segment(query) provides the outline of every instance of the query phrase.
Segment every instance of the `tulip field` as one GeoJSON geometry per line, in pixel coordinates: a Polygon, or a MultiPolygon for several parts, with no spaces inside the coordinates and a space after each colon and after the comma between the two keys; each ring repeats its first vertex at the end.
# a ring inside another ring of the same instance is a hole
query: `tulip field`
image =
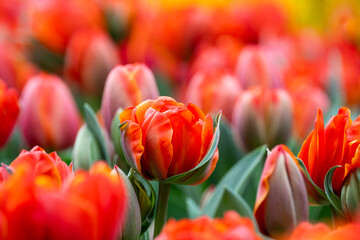
{"type": "Polygon", "coordinates": [[[360,239],[360,0],[300,1],[278,0],[0,0],[0,240],[44,239],[143,240],[299,240],[360,239]]]}

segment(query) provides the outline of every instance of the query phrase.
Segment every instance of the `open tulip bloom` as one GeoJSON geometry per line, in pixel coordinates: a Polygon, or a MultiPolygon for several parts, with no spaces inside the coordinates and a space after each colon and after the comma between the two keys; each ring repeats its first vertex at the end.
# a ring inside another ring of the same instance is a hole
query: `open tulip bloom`
{"type": "Polygon", "coordinates": [[[337,115],[331,118],[325,128],[321,110],[318,111],[314,129],[304,142],[298,156],[307,180],[306,181],[310,204],[330,204],[338,213],[342,213],[339,196],[345,180],[348,174],[360,166],[360,135],[358,130],[360,118],[359,117],[353,122],[351,121],[349,108],[344,107],[339,110],[337,115]]]}
{"type": "MultiPolygon", "coordinates": [[[[213,121],[210,115],[205,116],[201,110],[190,102],[186,108],[184,104],[176,102],[173,98],[167,97],[160,97],[154,100],[148,100],[143,102],[137,106],[125,109],[120,115],[120,127],[122,135],[122,146],[124,154],[130,166],[136,171],[148,180],[155,180],[160,181],[158,207],[167,208],[167,199],[169,192],[169,184],[198,184],[206,180],[212,173],[216,165],[218,158],[217,146],[219,138],[219,125],[221,113],[217,116],[217,125],[215,131],[213,129],[213,121]]],[[[163,222],[158,230],[155,224],[155,235],[162,228],[163,222]]],[[[159,212],[156,213],[158,218],[159,212]]]]}

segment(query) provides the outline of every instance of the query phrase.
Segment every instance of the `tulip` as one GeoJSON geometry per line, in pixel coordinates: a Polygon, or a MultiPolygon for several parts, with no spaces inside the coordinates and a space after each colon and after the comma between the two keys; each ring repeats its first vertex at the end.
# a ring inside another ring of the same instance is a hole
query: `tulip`
{"type": "Polygon", "coordinates": [[[104,21],[103,16],[99,7],[94,1],[72,0],[47,0],[40,3],[31,5],[29,9],[31,13],[30,17],[32,34],[35,38],[47,48],[56,53],[63,54],[72,35],[78,30],[86,28],[100,28],[104,26],[104,21]]]}
{"type": "Polygon", "coordinates": [[[283,84],[283,73],[281,68],[278,63],[280,61],[273,61],[278,59],[278,56],[273,52],[268,49],[254,46],[246,47],[240,52],[236,66],[236,75],[244,88],[248,88],[252,86],[275,87],[281,87],[283,84]]]}
{"type": "Polygon", "coordinates": [[[308,219],[308,204],[306,188],[299,165],[295,157],[289,149],[283,145],[277,145],[267,157],[259,185],[254,210],[254,214],[257,220],[260,229],[263,233],[272,237],[278,237],[285,233],[290,232],[301,222],[308,219]]]}
{"type": "Polygon", "coordinates": [[[115,165],[112,171],[111,170],[111,174],[119,177],[126,185],[126,189],[127,189],[126,193],[128,194],[127,198],[129,199],[127,209],[128,209],[126,218],[126,222],[123,226],[123,229],[121,229],[121,239],[125,240],[126,239],[135,239],[139,238],[141,231],[141,226],[142,220],[140,208],[138,199],[133,187],[131,183],[125,174],[120,168],[115,165]]]}
{"type": "Polygon", "coordinates": [[[294,104],[294,129],[298,137],[301,141],[306,138],[310,131],[313,124],[313,120],[316,116],[319,108],[324,110],[326,112],[330,106],[330,102],[328,97],[324,91],[320,88],[308,86],[304,86],[293,90],[290,93],[292,99],[294,104]]]}
{"type": "MultiPolygon", "coordinates": [[[[167,97],[160,97],[154,100],[147,100],[135,107],[130,107],[124,110],[120,115],[120,122],[126,124],[121,127],[122,137],[122,144],[124,153],[130,166],[147,179],[163,181],[171,177],[191,170],[197,166],[209,150],[213,136],[213,122],[210,115],[205,115],[198,107],[193,104],[189,103],[186,108],[184,104],[176,102],[173,98],[167,97]]],[[[217,150],[212,157],[212,159],[206,170],[192,180],[187,179],[186,184],[198,184],[206,180],[215,168],[218,158],[217,150]]]]}
{"type": "Polygon", "coordinates": [[[313,225],[307,222],[303,222],[297,227],[290,237],[285,238],[291,240],[326,240],[349,239],[357,239],[360,233],[360,224],[355,222],[356,223],[350,223],[345,225],[340,228],[332,230],[329,227],[322,223],[320,223],[313,225]]]}
{"type": "Polygon", "coordinates": [[[112,70],[109,74],[106,81],[102,99],[101,111],[105,124],[106,128],[110,133],[111,123],[118,108],[122,108],[124,109],[131,106],[135,106],[145,100],[155,98],[159,95],[154,76],[149,68],[142,64],[131,64],[123,66],[119,65],[112,70]]]}
{"type": "Polygon", "coordinates": [[[83,91],[88,94],[95,95],[101,95],[105,83],[106,77],[113,67],[114,67],[120,62],[116,47],[106,33],[99,30],[87,29],[76,32],[71,38],[66,50],[64,72],[65,78],[79,87],[83,91]]]}
{"type": "Polygon", "coordinates": [[[0,216],[6,220],[0,222],[1,235],[6,239],[74,239],[117,239],[125,219],[127,202],[128,202],[125,184],[121,179],[115,176],[111,176],[109,167],[103,161],[94,165],[89,172],[81,171],[76,172],[73,177],[68,177],[65,182],[60,188],[56,187],[54,188],[51,181],[43,175],[34,176],[31,168],[29,164],[23,163],[18,166],[16,172],[0,185],[0,216]]]}
{"type": "Polygon", "coordinates": [[[291,99],[289,95],[285,90],[279,89],[273,89],[253,88],[242,93],[235,104],[232,117],[232,123],[239,145],[243,151],[250,151],[261,145],[266,143],[271,148],[278,144],[285,143],[291,135],[293,116],[293,107],[291,99]]]}
{"type": "Polygon", "coordinates": [[[3,83],[0,78],[0,117],[1,121],[0,130],[0,149],[6,143],[15,125],[19,112],[18,97],[17,92],[13,89],[7,89],[4,83],[3,83]]]}
{"type": "MultiPolygon", "coordinates": [[[[343,167],[336,169],[333,176],[332,185],[334,192],[339,196],[345,179],[351,170],[360,166],[360,156],[358,153],[360,150],[360,134],[356,134],[357,121],[355,121],[353,126],[350,116],[350,110],[343,106],[338,112],[338,114],[330,119],[325,128],[324,127],[323,117],[320,108],[316,118],[314,130],[312,131],[304,142],[298,156],[303,162],[312,180],[316,186],[322,190],[324,190],[324,180],[327,173],[331,168],[338,165],[343,167]],[[348,137],[348,132],[352,133],[351,137],[356,139],[355,140],[348,137]]],[[[321,204],[327,201],[316,191],[314,191],[314,187],[307,180],[307,185],[310,201],[312,204],[321,204]]]]}
{"type": "Polygon", "coordinates": [[[74,170],[81,169],[87,170],[90,169],[91,165],[97,161],[102,159],[102,155],[100,147],[90,129],[85,125],[83,125],[78,132],[74,145],[72,154],[72,158],[74,165],[74,170]]]}
{"type": "Polygon", "coordinates": [[[26,85],[21,95],[22,105],[22,111],[19,118],[20,126],[23,135],[25,139],[30,146],[35,146],[37,145],[45,147],[47,149],[55,149],[60,150],[72,146],[74,142],[77,132],[80,127],[80,118],[73,98],[68,88],[61,79],[53,75],[41,74],[30,79],[26,85]]]}
{"type": "Polygon", "coordinates": [[[193,76],[188,86],[186,94],[186,98],[187,102],[191,102],[196,105],[200,107],[205,113],[216,113],[221,109],[225,115],[230,121],[232,117],[233,105],[228,103],[235,102],[237,98],[241,91],[241,88],[236,78],[229,74],[224,73],[220,72],[207,72],[203,73],[201,72],[193,76]]]}
{"type": "MultiPolygon", "coordinates": [[[[7,172],[11,169],[11,172],[16,172],[19,167],[25,164],[27,165],[28,171],[30,171],[32,175],[37,176],[46,176],[48,180],[52,182],[56,186],[60,187],[67,177],[72,174],[71,166],[70,168],[65,162],[64,163],[55,151],[49,154],[45,152],[42,148],[37,146],[29,151],[23,150],[15,160],[7,167],[8,169],[4,166],[0,167],[1,172],[7,172]]],[[[2,178],[4,180],[11,176],[7,174],[7,176],[2,178]]]]}
{"type": "Polygon", "coordinates": [[[252,223],[250,219],[241,217],[234,211],[229,211],[225,213],[223,218],[211,219],[207,216],[203,216],[196,219],[182,219],[178,221],[171,219],[168,221],[160,235],[155,240],[160,240],[181,239],[185,238],[190,240],[201,239],[213,240],[220,239],[257,240],[261,238],[256,232],[252,223]]]}
{"type": "Polygon", "coordinates": [[[342,210],[345,214],[348,219],[350,220],[355,218],[356,214],[359,209],[360,197],[360,168],[356,168],[358,169],[352,171],[347,177],[344,183],[344,185],[341,191],[341,200],[342,210]]]}

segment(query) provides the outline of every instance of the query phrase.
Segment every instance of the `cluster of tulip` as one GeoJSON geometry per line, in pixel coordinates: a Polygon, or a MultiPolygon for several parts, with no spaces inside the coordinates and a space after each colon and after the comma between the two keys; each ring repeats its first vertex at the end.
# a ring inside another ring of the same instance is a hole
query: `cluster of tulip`
{"type": "Polygon", "coordinates": [[[360,31],[356,28],[360,23],[359,2],[350,0],[325,4],[307,0],[295,3],[283,1],[227,1],[75,0],[0,0],[0,239],[269,239],[321,239],[356,238],[360,233],[360,102],[360,31]]]}

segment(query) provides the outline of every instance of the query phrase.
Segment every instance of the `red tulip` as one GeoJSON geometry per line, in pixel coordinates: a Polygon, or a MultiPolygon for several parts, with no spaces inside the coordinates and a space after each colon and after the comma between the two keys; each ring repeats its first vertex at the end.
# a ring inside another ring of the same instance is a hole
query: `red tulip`
{"type": "Polygon", "coordinates": [[[263,144],[267,144],[271,148],[278,144],[285,143],[289,138],[291,134],[293,117],[293,105],[289,95],[284,89],[264,89],[259,87],[244,91],[239,97],[235,105],[232,118],[232,124],[234,128],[236,136],[242,150],[249,151],[263,144]]]}
{"type": "MultiPolygon", "coordinates": [[[[346,177],[352,169],[360,166],[360,155],[356,153],[360,151],[360,135],[354,134],[349,135],[351,138],[348,137],[348,132],[352,133],[356,132],[357,121],[355,121],[353,126],[351,125],[350,110],[344,107],[339,110],[337,115],[331,118],[325,128],[321,110],[319,110],[316,118],[314,130],[312,131],[304,142],[298,156],[304,163],[307,170],[311,178],[315,185],[324,190],[324,180],[327,173],[333,166],[339,165],[343,166],[335,170],[332,183],[333,188],[335,193],[339,195],[344,181],[346,177]]],[[[316,191],[312,191],[311,185],[309,183],[308,188],[309,195],[312,203],[321,203],[322,198],[316,191]]]]}
{"type": "Polygon", "coordinates": [[[136,105],[147,99],[153,99],[159,96],[159,95],[154,76],[149,68],[142,64],[131,64],[123,66],[119,65],[110,72],[107,78],[102,99],[101,111],[106,127],[110,132],[111,123],[116,112],[120,108],[124,109],[128,107],[136,105]]]}
{"type": "MultiPolygon", "coordinates": [[[[200,109],[191,103],[186,107],[182,104],[169,97],[160,97],[155,100],[148,100],[143,102],[137,106],[128,108],[123,111],[120,116],[120,123],[127,123],[121,127],[123,149],[129,164],[146,178],[150,180],[165,180],[168,178],[191,170],[197,166],[209,150],[213,136],[213,121],[209,115],[205,115],[200,109]]],[[[205,170],[192,176],[191,180],[186,179],[186,184],[197,184],[202,182],[207,179],[215,168],[218,158],[218,154],[216,150],[205,170]]]]}
{"type": "Polygon", "coordinates": [[[118,237],[123,224],[126,211],[127,197],[125,185],[120,178],[110,175],[110,169],[104,162],[96,163],[89,172],[81,171],[75,173],[74,177],[68,177],[65,183],[62,184],[61,188],[54,186],[46,175],[34,175],[29,164],[25,162],[19,164],[14,174],[0,185],[0,220],[0,230],[1,228],[0,236],[6,239],[74,239],[115,239],[118,237]]]}
{"type": "MultiPolygon", "coordinates": [[[[28,170],[35,176],[45,176],[56,186],[60,187],[65,180],[72,172],[71,168],[64,162],[60,158],[55,151],[49,154],[48,154],[40,147],[36,146],[30,151],[23,150],[20,154],[8,167],[11,171],[16,172],[17,168],[23,164],[27,164],[28,170]]],[[[5,166],[0,167],[2,172],[5,172],[5,166]]],[[[9,174],[7,177],[3,177],[3,180],[9,177],[9,174]]]]}
{"type": "Polygon", "coordinates": [[[77,132],[80,126],[80,118],[73,98],[69,89],[61,79],[53,75],[41,74],[30,79],[26,85],[21,95],[22,105],[22,111],[19,118],[21,131],[22,131],[23,135],[30,146],[34,146],[38,145],[48,149],[55,149],[60,150],[72,146],[74,142],[77,132]]]}
{"type": "Polygon", "coordinates": [[[120,61],[117,53],[117,49],[115,45],[106,33],[99,30],[89,29],[76,32],[72,37],[67,47],[66,53],[64,70],[66,78],[77,86],[86,93],[91,94],[100,95],[103,90],[106,78],[106,77],[113,67],[117,65],[120,61]]]}
{"type": "Polygon", "coordinates": [[[46,0],[36,4],[32,4],[30,8],[31,15],[31,26],[34,37],[51,50],[62,55],[64,53],[67,45],[72,35],[75,31],[86,28],[100,28],[104,26],[104,20],[99,7],[94,1],[74,0],[46,0]]]}
{"type": "Polygon", "coordinates": [[[11,133],[15,125],[19,112],[18,97],[17,92],[13,89],[7,89],[4,83],[3,83],[0,78],[0,117],[1,121],[0,128],[0,148],[5,144],[11,133]]]}
{"type": "Polygon", "coordinates": [[[186,98],[187,102],[191,102],[198,106],[206,113],[216,113],[221,109],[225,115],[230,121],[232,117],[233,105],[228,103],[235,102],[241,91],[241,87],[236,78],[229,74],[221,72],[201,72],[193,76],[188,86],[186,94],[186,98]]]}
{"type": "Polygon", "coordinates": [[[223,218],[211,219],[205,216],[194,219],[184,219],[177,221],[171,218],[164,227],[162,233],[155,239],[158,240],[186,239],[191,240],[210,240],[221,239],[228,240],[232,239],[245,240],[254,240],[261,239],[255,231],[254,227],[250,219],[241,217],[234,211],[230,211],[225,213],[223,218]]]}
{"type": "Polygon", "coordinates": [[[306,189],[299,165],[293,153],[284,145],[277,145],[267,157],[259,185],[254,210],[254,214],[257,220],[260,230],[265,234],[274,237],[278,237],[295,229],[295,228],[299,223],[308,219],[308,202],[306,189]],[[280,201],[282,205],[278,205],[280,201]]]}

